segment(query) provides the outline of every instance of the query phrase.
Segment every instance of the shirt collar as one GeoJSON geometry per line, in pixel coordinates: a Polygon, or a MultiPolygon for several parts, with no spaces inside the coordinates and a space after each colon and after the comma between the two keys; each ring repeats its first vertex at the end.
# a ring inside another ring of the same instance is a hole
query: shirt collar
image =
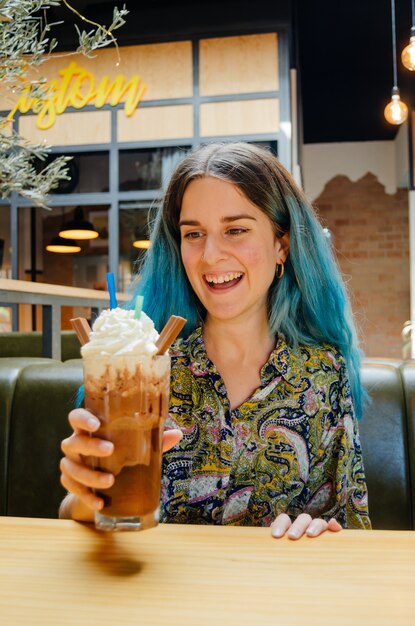
{"type": "MultiPolygon", "coordinates": [[[[270,381],[278,376],[282,376],[286,382],[290,383],[298,370],[299,363],[297,363],[300,359],[287,344],[283,335],[278,335],[275,349],[272,352],[268,360],[261,369],[260,375],[262,384],[268,384],[270,381]]],[[[189,345],[189,351],[193,367],[201,373],[208,373],[212,371],[213,365],[208,356],[205,348],[201,325],[188,337],[189,345]]]]}

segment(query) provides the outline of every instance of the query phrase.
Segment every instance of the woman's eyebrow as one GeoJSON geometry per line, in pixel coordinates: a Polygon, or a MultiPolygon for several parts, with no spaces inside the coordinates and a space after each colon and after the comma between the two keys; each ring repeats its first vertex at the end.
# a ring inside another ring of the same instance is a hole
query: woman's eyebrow
{"type": "Polygon", "coordinates": [[[242,219],[248,219],[256,221],[256,218],[250,215],[246,214],[237,214],[239,215],[235,215],[227,217],[222,217],[221,220],[222,222],[226,222],[226,223],[239,220],[242,219]]]}
{"type": "Polygon", "coordinates": [[[195,220],[180,220],[179,223],[179,227],[186,226],[200,226],[200,222],[199,222],[195,220]]]}
{"type": "MultiPolygon", "coordinates": [[[[228,223],[242,219],[248,219],[256,221],[256,218],[247,214],[237,214],[239,215],[226,216],[222,217],[220,221],[224,223],[228,223]]],[[[196,220],[179,220],[179,227],[186,226],[200,226],[200,222],[196,220]]]]}

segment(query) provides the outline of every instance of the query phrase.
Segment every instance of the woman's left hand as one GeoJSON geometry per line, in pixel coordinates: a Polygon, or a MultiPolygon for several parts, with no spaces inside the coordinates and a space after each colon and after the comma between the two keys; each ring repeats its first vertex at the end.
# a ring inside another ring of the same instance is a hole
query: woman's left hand
{"type": "Polygon", "coordinates": [[[294,540],[301,538],[304,534],[309,537],[316,537],[327,531],[337,532],[342,529],[341,525],[332,517],[328,522],[320,518],[313,519],[309,514],[300,514],[293,523],[287,514],[281,513],[274,521],[271,526],[271,533],[273,537],[278,538],[283,537],[287,532],[287,537],[294,540]]]}

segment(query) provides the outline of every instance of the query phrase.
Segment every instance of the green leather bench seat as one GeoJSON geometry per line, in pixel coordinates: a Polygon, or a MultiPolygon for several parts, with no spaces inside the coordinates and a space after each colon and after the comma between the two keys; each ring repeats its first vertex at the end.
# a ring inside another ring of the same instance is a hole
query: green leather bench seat
{"type": "Polygon", "coordinates": [[[6,482],[8,474],[8,455],[10,436],[10,426],[16,385],[20,374],[23,369],[30,365],[36,364],[37,366],[51,363],[51,359],[30,357],[23,358],[0,358],[0,515],[6,514],[6,482]]]}
{"type": "MultiPolygon", "coordinates": [[[[38,331],[32,332],[6,332],[0,333],[0,357],[42,357],[42,333],[38,331]]],[[[74,331],[61,331],[61,360],[64,361],[71,359],[80,358],[80,346],[79,341],[74,331]]]]}
{"type": "Polygon", "coordinates": [[[415,526],[415,362],[411,361],[401,365],[401,372],[405,393],[406,412],[408,417],[407,424],[407,437],[408,445],[409,467],[409,483],[412,496],[412,515],[413,529],[415,526]]]}
{"type": "Polygon", "coordinates": [[[59,461],[61,457],[60,442],[71,433],[67,418],[68,412],[74,408],[76,393],[82,383],[82,364],[81,360],[68,363],[51,361],[47,364],[26,366],[20,373],[15,389],[9,435],[9,448],[7,494],[7,514],[13,516],[46,517],[57,517],[59,503],[66,494],[59,481],[59,461]]]}
{"type": "Polygon", "coordinates": [[[362,378],[370,396],[370,403],[366,406],[363,418],[359,424],[362,449],[369,496],[369,509],[373,528],[396,529],[411,529],[413,520],[412,513],[412,497],[410,483],[409,454],[409,446],[407,434],[407,415],[402,381],[399,366],[371,361],[364,363],[362,369],[362,378]]]}

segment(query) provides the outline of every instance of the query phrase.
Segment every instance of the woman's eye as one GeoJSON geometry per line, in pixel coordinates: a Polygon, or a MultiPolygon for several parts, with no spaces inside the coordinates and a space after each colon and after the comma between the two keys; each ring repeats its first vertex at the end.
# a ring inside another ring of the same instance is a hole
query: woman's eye
{"type": "Polygon", "coordinates": [[[230,228],[232,229],[228,229],[227,234],[233,236],[237,236],[243,234],[247,232],[247,229],[243,228],[230,228]]]}
{"type": "Polygon", "coordinates": [[[202,233],[198,231],[193,231],[186,233],[184,236],[185,239],[194,240],[200,238],[202,235],[202,233]]]}

